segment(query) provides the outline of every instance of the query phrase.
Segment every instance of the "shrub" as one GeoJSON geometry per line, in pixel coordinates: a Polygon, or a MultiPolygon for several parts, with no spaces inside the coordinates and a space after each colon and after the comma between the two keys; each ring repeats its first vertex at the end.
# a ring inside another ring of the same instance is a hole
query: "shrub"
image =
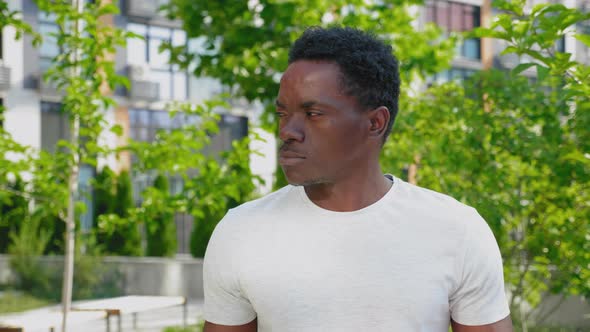
{"type": "Polygon", "coordinates": [[[18,232],[19,226],[25,218],[28,213],[28,203],[19,192],[24,192],[24,182],[19,178],[13,181],[6,181],[6,186],[11,190],[7,191],[0,191],[0,253],[6,253],[8,249],[8,245],[10,240],[10,232],[18,232]]]}
{"type": "Polygon", "coordinates": [[[146,219],[144,221],[146,225],[147,243],[146,254],[149,256],[158,256],[162,257],[169,256],[173,256],[176,252],[177,247],[176,230],[174,216],[174,211],[170,209],[168,202],[170,196],[168,178],[162,174],[156,177],[153,186],[155,190],[151,194],[147,193],[143,208],[148,211],[144,214],[146,219]]]}
{"type": "Polygon", "coordinates": [[[129,216],[129,212],[133,207],[133,196],[131,179],[128,172],[124,171],[119,174],[115,182],[115,175],[107,169],[97,176],[95,192],[98,196],[95,211],[96,218],[95,222],[96,226],[96,234],[98,242],[103,248],[105,253],[114,255],[133,256],[139,256],[142,254],[141,237],[138,226],[129,216]]]}

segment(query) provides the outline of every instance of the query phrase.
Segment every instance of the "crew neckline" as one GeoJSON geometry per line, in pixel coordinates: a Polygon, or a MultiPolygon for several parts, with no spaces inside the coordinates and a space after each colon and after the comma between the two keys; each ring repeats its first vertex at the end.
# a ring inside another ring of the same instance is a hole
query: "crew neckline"
{"type": "Polygon", "coordinates": [[[294,186],[293,189],[296,190],[303,203],[307,206],[313,211],[321,214],[341,217],[346,216],[351,216],[363,214],[379,208],[379,207],[387,202],[390,198],[394,196],[403,181],[391,174],[384,174],[384,176],[393,182],[391,186],[387,192],[380,199],[373,203],[367,206],[357,210],[351,211],[335,211],[326,209],[321,207],[310,200],[305,191],[304,186],[294,186]]]}

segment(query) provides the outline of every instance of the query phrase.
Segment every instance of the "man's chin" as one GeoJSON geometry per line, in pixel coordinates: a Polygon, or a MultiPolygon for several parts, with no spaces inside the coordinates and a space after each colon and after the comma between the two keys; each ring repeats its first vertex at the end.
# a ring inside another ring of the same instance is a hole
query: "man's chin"
{"type": "Polygon", "coordinates": [[[321,178],[303,177],[299,177],[286,175],[286,179],[289,184],[293,186],[309,186],[321,184],[326,182],[321,178]]]}

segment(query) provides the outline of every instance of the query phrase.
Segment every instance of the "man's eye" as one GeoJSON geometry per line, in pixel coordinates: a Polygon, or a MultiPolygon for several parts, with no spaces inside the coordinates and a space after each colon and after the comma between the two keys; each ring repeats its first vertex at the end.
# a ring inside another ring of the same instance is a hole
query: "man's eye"
{"type": "Polygon", "coordinates": [[[282,116],[283,118],[285,114],[283,113],[285,112],[275,112],[276,117],[281,118],[282,116]]]}
{"type": "Polygon", "coordinates": [[[316,117],[321,115],[321,113],[320,112],[308,111],[310,112],[306,112],[306,115],[309,117],[316,117]]]}

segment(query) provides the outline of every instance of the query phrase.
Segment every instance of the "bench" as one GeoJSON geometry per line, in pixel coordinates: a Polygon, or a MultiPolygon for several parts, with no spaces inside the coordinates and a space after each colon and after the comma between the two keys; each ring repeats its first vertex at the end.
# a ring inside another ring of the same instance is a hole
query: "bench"
{"type": "Polygon", "coordinates": [[[137,329],[137,317],[138,313],[178,306],[182,306],[183,312],[183,326],[186,327],[187,317],[187,301],[185,297],[179,296],[125,296],[113,298],[87,301],[74,304],[71,309],[76,312],[103,312],[106,316],[106,322],[107,332],[111,332],[110,321],[110,316],[117,316],[117,331],[122,332],[122,323],[121,316],[125,314],[133,314],[133,328],[137,329]]]}

